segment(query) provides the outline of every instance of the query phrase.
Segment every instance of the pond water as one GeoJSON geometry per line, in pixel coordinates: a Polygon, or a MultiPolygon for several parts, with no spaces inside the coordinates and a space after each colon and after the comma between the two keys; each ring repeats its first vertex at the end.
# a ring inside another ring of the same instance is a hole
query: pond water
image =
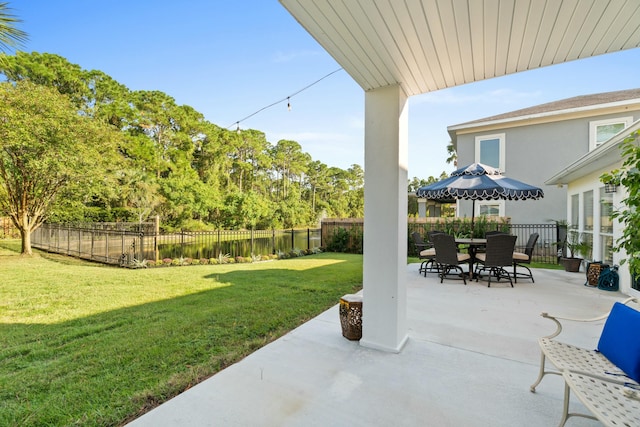
{"type": "Polygon", "coordinates": [[[233,257],[241,256],[246,258],[252,255],[264,255],[295,250],[313,249],[321,246],[320,230],[300,230],[294,230],[292,239],[292,231],[276,232],[273,236],[267,237],[242,238],[219,242],[213,238],[208,241],[198,241],[179,243],[158,244],[159,259],[168,258],[216,258],[221,254],[233,257]]]}

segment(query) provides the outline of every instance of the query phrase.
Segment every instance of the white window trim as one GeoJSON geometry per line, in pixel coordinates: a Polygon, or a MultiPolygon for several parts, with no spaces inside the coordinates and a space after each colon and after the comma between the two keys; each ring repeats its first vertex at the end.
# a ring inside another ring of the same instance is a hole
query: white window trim
{"type": "Polygon", "coordinates": [[[594,121],[589,121],[589,152],[601,144],[597,144],[596,139],[597,134],[596,130],[598,126],[614,124],[620,123],[624,123],[626,128],[630,126],[633,122],[633,117],[630,116],[626,117],[621,117],[602,120],[594,121]]]}
{"type": "Polygon", "coordinates": [[[506,143],[506,133],[501,133],[499,134],[483,135],[475,137],[475,162],[480,162],[480,144],[482,140],[499,139],[499,168],[504,174],[506,171],[506,149],[505,151],[506,143]]]}
{"type": "MultiPolygon", "coordinates": [[[[598,238],[599,254],[600,255],[598,259],[604,260],[605,258],[604,253],[607,248],[604,242],[604,237],[611,237],[613,240],[613,245],[615,248],[615,239],[613,231],[609,232],[602,232],[602,199],[600,195],[604,187],[598,187],[598,200],[594,200],[594,211],[597,207],[597,217],[594,212],[594,218],[598,220],[597,229],[598,233],[597,234],[598,238]]],[[[594,228],[594,240],[596,236],[595,232],[596,230],[594,228]]],[[[613,196],[611,196],[611,201],[613,204],[613,196]]],[[[608,219],[612,219],[610,214],[608,219]]],[[[594,247],[597,245],[594,241],[594,247]]],[[[613,250],[611,253],[613,254],[613,250]]]]}
{"type": "Polygon", "coordinates": [[[475,204],[475,208],[474,217],[479,217],[480,215],[480,207],[484,205],[498,205],[499,207],[499,212],[498,216],[502,217],[506,216],[505,213],[505,201],[503,200],[491,200],[481,201],[477,200],[475,204]]]}

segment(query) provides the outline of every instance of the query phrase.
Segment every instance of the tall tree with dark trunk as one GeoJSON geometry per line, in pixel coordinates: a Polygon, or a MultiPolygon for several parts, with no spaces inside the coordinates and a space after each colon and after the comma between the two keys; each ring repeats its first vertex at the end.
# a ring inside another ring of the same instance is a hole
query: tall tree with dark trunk
{"type": "Polygon", "coordinates": [[[77,109],[69,99],[54,89],[25,81],[15,83],[0,83],[0,211],[9,216],[22,236],[22,254],[32,254],[30,235],[45,220],[50,209],[56,201],[56,197],[70,185],[74,185],[76,195],[81,196],[78,192],[81,188],[91,190],[93,180],[103,181],[108,165],[115,166],[116,137],[107,126],[100,122],[79,114],[77,109]]]}

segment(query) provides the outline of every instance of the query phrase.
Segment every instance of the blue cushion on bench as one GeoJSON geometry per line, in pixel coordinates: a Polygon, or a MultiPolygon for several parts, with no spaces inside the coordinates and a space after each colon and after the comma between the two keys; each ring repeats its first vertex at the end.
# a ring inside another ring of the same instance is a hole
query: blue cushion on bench
{"type": "Polygon", "coordinates": [[[622,370],[631,378],[640,383],[640,313],[634,309],[621,303],[616,302],[613,306],[604,327],[598,343],[598,350],[608,359],[622,370]]]}

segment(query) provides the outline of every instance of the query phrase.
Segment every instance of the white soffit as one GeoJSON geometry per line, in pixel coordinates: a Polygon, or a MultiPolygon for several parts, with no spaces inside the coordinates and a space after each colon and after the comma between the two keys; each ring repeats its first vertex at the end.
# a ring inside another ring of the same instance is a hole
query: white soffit
{"type": "Polygon", "coordinates": [[[399,83],[409,96],[517,72],[640,46],[640,0],[278,0],[319,43],[356,81],[365,91],[399,83]]]}

